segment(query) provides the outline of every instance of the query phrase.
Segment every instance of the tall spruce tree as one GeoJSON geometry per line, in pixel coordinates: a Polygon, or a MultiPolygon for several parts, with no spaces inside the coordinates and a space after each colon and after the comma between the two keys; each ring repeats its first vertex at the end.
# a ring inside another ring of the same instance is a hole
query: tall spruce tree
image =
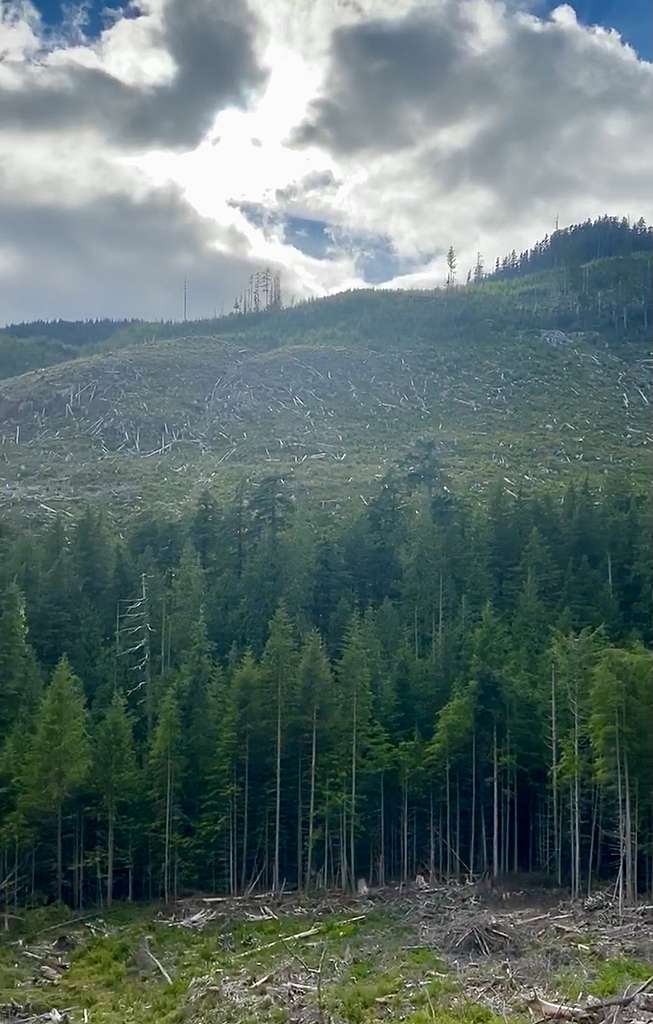
{"type": "MultiPolygon", "coordinates": [[[[307,821],[306,864],[305,876],[302,870],[303,845],[300,844],[298,871],[299,879],[305,878],[306,887],[310,887],[313,879],[315,836],[316,828],[316,809],[319,777],[318,768],[319,759],[324,755],[324,741],[330,729],[334,703],[333,682],[330,668],[319,633],[311,631],[306,638],[302,647],[298,669],[298,700],[301,753],[305,755],[309,765],[309,784],[307,821]]],[[[302,836],[302,824],[300,819],[299,832],[302,836]]]]}
{"type": "Polygon", "coordinates": [[[178,795],[182,783],[183,757],[181,719],[175,688],[170,688],[161,701],[158,718],[151,742],[149,760],[157,811],[157,824],[162,840],[161,875],[161,885],[164,901],[168,903],[177,890],[178,874],[178,795]]]}
{"type": "Polygon", "coordinates": [[[263,656],[263,666],[268,693],[267,701],[273,713],[274,745],[274,840],[272,880],[273,889],[277,892],[281,883],[281,828],[283,749],[284,737],[287,731],[290,706],[290,698],[295,689],[296,655],[292,624],[285,608],[282,604],[277,610],[270,623],[268,637],[263,656]]]}
{"type": "Polygon", "coordinates": [[[35,730],[31,743],[26,769],[28,807],[38,812],[51,814],[55,818],[56,834],[56,894],[59,901],[63,899],[63,813],[66,802],[86,778],[90,762],[87,716],[81,683],[72,673],[65,655],[60,660],[44,693],[35,721],[35,730]]]}
{"type": "Polygon", "coordinates": [[[359,614],[355,613],[349,625],[344,642],[343,652],[337,666],[343,746],[343,764],[349,763],[349,781],[348,804],[343,792],[343,814],[346,808],[349,814],[348,829],[342,829],[342,869],[343,879],[347,879],[352,888],[357,887],[356,866],[357,830],[359,822],[358,789],[358,775],[367,740],[371,705],[370,674],[359,614]]]}
{"type": "Polygon", "coordinates": [[[114,885],[115,842],[116,824],[121,810],[133,801],[138,791],[139,779],[134,742],[132,722],[128,714],[124,698],[116,692],[109,706],[97,725],[93,750],[93,768],[92,779],[94,787],[100,796],[106,821],[107,878],[106,885],[106,900],[108,908],[112,906],[114,885]]]}

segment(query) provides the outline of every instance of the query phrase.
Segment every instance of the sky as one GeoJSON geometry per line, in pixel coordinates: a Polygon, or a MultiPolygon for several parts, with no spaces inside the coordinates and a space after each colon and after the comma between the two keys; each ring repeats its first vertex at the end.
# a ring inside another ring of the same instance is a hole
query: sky
{"type": "Polygon", "coordinates": [[[651,0],[575,0],[574,5],[540,0],[112,0],[81,3],[56,0],[0,0],[0,322],[62,317],[180,318],[185,278],[191,317],[229,311],[250,274],[266,266],[281,272],[285,298],[305,298],[357,287],[433,287],[445,281],[447,248],[455,245],[461,279],[480,251],[487,265],[509,250],[526,248],[555,227],[605,213],[653,219],[653,81],[651,0]]]}

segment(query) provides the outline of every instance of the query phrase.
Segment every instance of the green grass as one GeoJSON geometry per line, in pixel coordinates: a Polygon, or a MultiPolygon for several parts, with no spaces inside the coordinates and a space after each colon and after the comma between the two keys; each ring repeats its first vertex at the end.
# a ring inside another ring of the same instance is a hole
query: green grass
{"type": "MultiPolygon", "coordinates": [[[[30,1006],[34,1015],[54,1008],[71,1008],[71,1020],[77,1024],[86,1009],[93,1024],[283,1024],[300,1013],[316,1021],[318,969],[322,963],[321,998],[324,1024],[377,1024],[397,1020],[420,1024],[506,1024],[490,1008],[465,998],[465,978],[450,969],[437,948],[417,941],[416,921],[390,906],[368,912],[362,920],[350,921],[351,911],[320,915],[313,907],[264,920],[219,917],[200,932],[169,925],[160,907],[120,906],[110,913],[77,923],[60,907],[28,912],[13,932],[0,936],[0,1007],[14,1000],[30,1006]],[[39,973],[38,961],[25,955],[24,949],[41,952],[61,936],[70,939],[69,965],[56,985],[45,984],[39,973]],[[169,985],[143,952],[145,942],[173,980],[169,985]],[[290,937],[313,928],[312,934],[290,941],[290,937]],[[294,1009],[289,1014],[290,992],[294,1009]]],[[[584,993],[607,997],[651,976],[653,967],[644,961],[622,958],[601,961],[589,953],[571,973],[557,977],[557,992],[572,1000],[584,993]]],[[[523,1024],[520,1015],[509,1013],[509,1024],[523,1024]]],[[[487,961],[488,979],[497,968],[487,961]]]]}
{"type": "MultiPolygon", "coordinates": [[[[28,912],[19,929],[24,948],[41,951],[60,936],[70,938],[73,949],[67,954],[70,964],[56,985],[43,984],[36,961],[18,952],[15,933],[0,938],[0,1006],[15,999],[41,1014],[54,1006],[72,1009],[72,1021],[82,1020],[85,1008],[94,1024],[255,1024],[283,1024],[289,1018],[283,989],[278,982],[294,972],[307,988],[306,1005],[316,1007],[316,970],[323,961],[323,1011],[346,1024],[373,1024],[398,1014],[410,1020],[430,1019],[431,1005],[452,1013],[450,1024],[465,1024],[465,1017],[451,1003],[459,995],[459,986],[433,948],[410,945],[411,929],[389,910],[371,912],[361,921],[351,921],[346,913],[317,917],[310,912],[267,920],[222,919],[197,932],[170,926],[148,907],[119,907],[100,918],[75,923],[61,907],[28,912]],[[140,952],[146,939],[150,949],[174,980],[170,986],[140,952]],[[313,927],[318,931],[300,940],[278,942],[313,927]]],[[[481,1017],[470,1024],[493,1024],[481,1017]]]]}
{"type": "Polygon", "coordinates": [[[594,979],[589,987],[589,992],[598,997],[604,998],[623,992],[629,984],[646,981],[653,973],[653,963],[623,957],[604,961],[599,965],[594,979]]]}
{"type": "Polygon", "coordinates": [[[594,955],[578,960],[577,966],[559,973],[556,978],[555,987],[563,998],[574,1001],[586,995],[591,995],[600,998],[606,998],[624,992],[629,985],[647,980],[653,973],[653,963],[626,957],[618,957],[600,961],[594,955]]]}

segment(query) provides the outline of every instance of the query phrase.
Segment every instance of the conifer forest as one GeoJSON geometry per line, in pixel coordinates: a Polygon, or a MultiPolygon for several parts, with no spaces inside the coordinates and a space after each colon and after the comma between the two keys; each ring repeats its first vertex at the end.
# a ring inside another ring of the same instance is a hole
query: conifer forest
{"type": "Polygon", "coordinates": [[[653,192],[653,34],[648,0],[0,0],[0,1024],[653,1024],[653,192]]]}
{"type": "Polygon", "coordinates": [[[174,521],[145,516],[118,530],[99,510],[29,528],[5,524],[0,535],[1,849],[4,901],[14,910],[57,899],[74,907],[128,900],[170,900],[185,892],[319,891],[410,880],[489,877],[518,872],[549,877],[576,897],[609,882],[624,905],[653,887],[653,690],[651,683],[651,549],[649,510],[645,497],[615,477],[601,489],[573,480],[561,494],[524,497],[497,481],[481,504],[457,492],[441,471],[431,445],[417,444],[411,466],[389,473],[361,514],[320,522],[320,513],[289,503],[274,474],[220,502],[205,491],[190,514],[174,521]]]}

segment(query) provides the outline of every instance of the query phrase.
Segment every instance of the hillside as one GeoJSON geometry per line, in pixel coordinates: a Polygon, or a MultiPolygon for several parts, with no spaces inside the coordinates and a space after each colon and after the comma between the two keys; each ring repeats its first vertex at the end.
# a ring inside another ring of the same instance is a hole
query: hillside
{"type": "Polygon", "coordinates": [[[75,503],[98,499],[130,512],[156,507],[174,512],[206,485],[223,492],[243,477],[279,474],[294,493],[304,489],[329,508],[366,500],[376,481],[408,456],[419,438],[431,439],[454,486],[481,492],[499,475],[512,490],[557,486],[573,472],[598,476],[617,466],[643,475],[650,443],[650,384],[646,345],[650,297],[647,259],[635,256],[594,261],[573,273],[550,271],[437,292],[353,292],[279,312],[179,325],[126,325],[90,353],[0,381],[2,509],[43,515],[45,508],[73,512],[75,503]]]}

